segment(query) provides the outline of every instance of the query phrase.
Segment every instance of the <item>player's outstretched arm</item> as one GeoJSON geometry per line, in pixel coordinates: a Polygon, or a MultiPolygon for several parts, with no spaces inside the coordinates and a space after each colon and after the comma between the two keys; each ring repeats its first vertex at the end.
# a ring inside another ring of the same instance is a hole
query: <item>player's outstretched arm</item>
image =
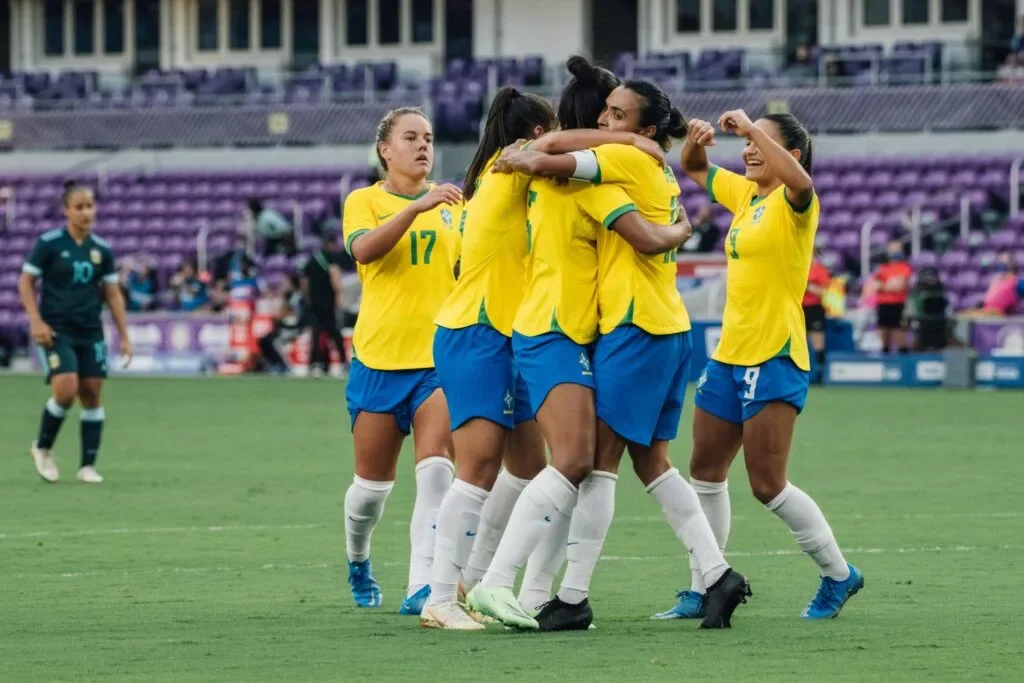
{"type": "Polygon", "coordinates": [[[791,205],[795,207],[806,207],[813,198],[813,182],[811,176],[802,166],[799,159],[754,124],[742,109],[723,113],[719,120],[719,125],[724,132],[732,132],[741,137],[749,138],[760,151],[765,163],[771,167],[786,188],[786,193],[791,205]]]}
{"type": "Polygon", "coordinates": [[[349,246],[351,256],[359,263],[365,265],[384,257],[402,238],[417,216],[431,210],[441,204],[453,205],[462,201],[462,192],[457,186],[450,184],[442,184],[434,187],[427,194],[413,202],[385,223],[373,229],[358,235],[349,246]]]}
{"type": "Polygon", "coordinates": [[[528,145],[530,150],[554,155],[580,151],[606,144],[618,144],[634,146],[657,159],[660,163],[664,163],[664,152],[658,144],[649,138],[633,133],[618,131],[609,131],[593,129],[578,129],[574,130],[558,131],[545,134],[528,145]]]}
{"type": "Polygon", "coordinates": [[[665,253],[682,245],[692,235],[692,227],[684,211],[679,222],[667,226],[656,224],[645,219],[636,211],[631,211],[615,219],[609,227],[614,230],[639,252],[650,255],[665,253]]]}

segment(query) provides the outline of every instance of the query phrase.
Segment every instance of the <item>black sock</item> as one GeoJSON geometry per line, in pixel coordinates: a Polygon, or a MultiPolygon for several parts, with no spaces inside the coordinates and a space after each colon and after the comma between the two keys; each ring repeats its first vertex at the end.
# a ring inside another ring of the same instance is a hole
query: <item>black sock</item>
{"type": "Polygon", "coordinates": [[[105,415],[103,407],[89,409],[82,409],[81,414],[81,467],[91,466],[95,464],[98,455],[101,439],[105,415]]]}
{"type": "Polygon", "coordinates": [[[816,352],[817,359],[818,365],[823,371],[825,365],[826,359],[826,352],[823,348],[822,350],[816,352]]]}
{"type": "Polygon", "coordinates": [[[39,430],[36,441],[36,446],[43,450],[47,450],[51,449],[56,439],[65,418],[67,407],[59,405],[54,398],[50,398],[47,402],[42,412],[42,416],[39,430]]]}

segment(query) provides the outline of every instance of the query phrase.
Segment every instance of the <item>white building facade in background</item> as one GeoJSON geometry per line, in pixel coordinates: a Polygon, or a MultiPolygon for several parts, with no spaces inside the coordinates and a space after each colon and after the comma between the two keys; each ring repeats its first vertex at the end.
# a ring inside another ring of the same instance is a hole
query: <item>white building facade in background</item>
{"type": "Polygon", "coordinates": [[[891,43],[912,40],[998,44],[1012,34],[1016,18],[1024,13],[1024,0],[259,0],[257,0],[0,0],[0,70],[90,69],[126,75],[151,70],[203,66],[254,66],[272,70],[312,64],[395,59],[410,77],[438,73],[448,59],[540,55],[551,65],[578,51],[607,59],[622,51],[638,52],[738,48],[779,54],[797,44],[891,43]]]}

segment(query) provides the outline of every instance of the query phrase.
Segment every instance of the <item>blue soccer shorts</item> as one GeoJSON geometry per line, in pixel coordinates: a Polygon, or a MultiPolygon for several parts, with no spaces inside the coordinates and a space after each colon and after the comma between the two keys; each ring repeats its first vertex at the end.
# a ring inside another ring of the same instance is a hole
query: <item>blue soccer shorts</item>
{"type": "Polygon", "coordinates": [[[561,384],[577,384],[594,390],[595,386],[589,347],[577,343],[562,333],[548,333],[536,336],[525,336],[513,331],[512,346],[517,368],[526,385],[532,413],[536,415],[552,389],[561,384]]]}
{"type": "Polygon", "coordinates": [[[800,413],[805,406],[809,384],[809,372],[799,369],[790,358],[772,358],[757,366],[746,367],[726,364],[711,359],[697,381],[695,400],[696,407],[721,419],[740,425],[755,416],[769,403],[782,402],[790,404],[800,413]]]}
{"type": "Polygon", "coordinates": [[[419,408],[440,386],[436,372],[433,368],[409,370],[376,370],[365,366],[357,358],[353,358],[346,390],[346,399],[353,429],[359,413],[368,412],[394,415],[399,429],[405,434],[411,433],[413,416],[419,408]]]}

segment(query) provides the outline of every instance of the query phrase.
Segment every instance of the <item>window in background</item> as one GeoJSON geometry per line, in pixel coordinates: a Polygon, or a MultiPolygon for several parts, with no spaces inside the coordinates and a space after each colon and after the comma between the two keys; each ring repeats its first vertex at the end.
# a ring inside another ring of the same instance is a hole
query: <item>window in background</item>
{"type": "Polygon", "coordinates": [[[229,49],[234,50],[246,51],[250,49],[250,0],[229,0],[229,19],[228,23],[229,35],[229,49]]]}
{"type": "Polygon", "coordinates": [[[929,8],[930,0],[902,0],[902,23],[906,25],[914,25],[927,24],[929,20],[929,8]]]}
{"type": "Polygon", "coordinates": [[[265,49],[282,49],[282,23],[281,0],[260,0],[260,48],[265,49]]]}
{"type": "Polygon", "coordinates": [[[714,0],[713,5],[713,21],[712,30],[716,32],[735,31],[737,27],[737,0],[714,0]]]}
{"type": "Polygon", "coordinates": [[[392,45],[399,44],[401,40],[400,32],[401,20],[401,0],[378,0],[378,44],[383,45],[392,45]]]}
{"type": "Polygon", "coordinates": [[[863,21],[865,26],[887,26],[890,22],[890,0],[863,0],[863,21]]]}
{"type": "Polygon", "coordinates": [[[64,0],[45,0],[43,8],[44,22],[44,51],[47,56],[59,56],[64,54],[64,0]]]}
{"type": "Polygon", "coordinates": [[[676,0],[676,31],[682,33],[699,33],[701,29],[701,0],[676,0]]]}
{"type": "Polygon", "coordinates": [[[73,4],[74,50],[75,55],[93,55],[95,48],[95,4],[93,0],[74,0],[73,4]]]}
{"type": "Polygon", "coordinates": [[[348,0],[346,3],[346,44],[354,46],[368,45],[368,0],[348,0]]]}
{"type": "Polygon", "coordinates": [[[109,54],[120,54],[124,52],[124,28],[125,24],[124,7],[124,0],[103,0],[103,31],[104,53],[109,54]]]}
{"type": "Polygon", "coordinates": [[[413,43],[432,43],[434,39],[434,4],[433,0],[416,0],[412,2],[411,23],[411,32],[413,43]]]}
{"type": "Polygon", "coordinates": [[[200,51],[217,51],[219,44],[219,31],[218,0],[197,0],[196,20],[197,46],[200,51]]]}
{"type": "Polygon", "coordinates": [[[774,0],[749,0],[748,13],[748,26],[750,30],[771,30],[774,26],[774,0]]]}
{"type": "Polygon", "coordinates": [[[942,5],[941,18],[943,22],[968,22],[968,3],[964,0],[942,0],[942,5]]]}

